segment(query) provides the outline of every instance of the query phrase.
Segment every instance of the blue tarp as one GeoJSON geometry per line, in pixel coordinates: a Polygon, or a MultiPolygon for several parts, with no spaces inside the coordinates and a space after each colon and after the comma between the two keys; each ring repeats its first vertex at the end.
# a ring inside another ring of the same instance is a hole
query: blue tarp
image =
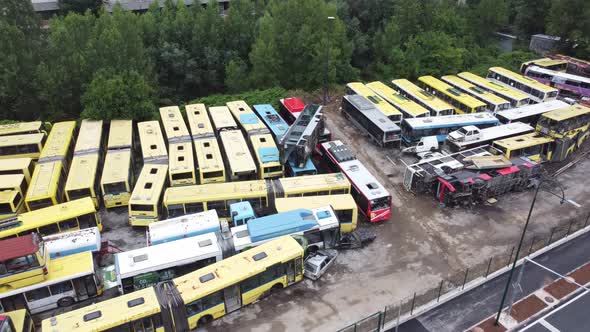
{"type": "Polygon", "coordinates": [[[252,242],[257,242],[294,233],[308,230],[319,225],[315,219],[311,211],[304,209],[298,209],[291,211],[267,216],[248,221],[248,231],[252,242]]]}

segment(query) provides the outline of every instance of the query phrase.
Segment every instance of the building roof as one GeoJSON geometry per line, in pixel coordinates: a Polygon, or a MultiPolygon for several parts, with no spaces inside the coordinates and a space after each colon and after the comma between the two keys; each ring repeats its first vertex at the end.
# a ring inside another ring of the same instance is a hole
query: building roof
{"type": "Polygon", "coordinates": [[[5,261],[16,258],[32,254],[39,250],[39,237],[35,234],[29,234],[24,236],[12,238],[0,241],[0,261],[5,261]]]}

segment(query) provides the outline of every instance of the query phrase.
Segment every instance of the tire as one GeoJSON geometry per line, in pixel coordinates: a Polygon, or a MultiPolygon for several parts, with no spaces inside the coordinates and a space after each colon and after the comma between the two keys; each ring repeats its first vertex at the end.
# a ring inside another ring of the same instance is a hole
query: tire
{"type": "Polygon", "coordinates": [[[212,321],[212,316],[210,315],[206,315],[202,317],[198,320],[197,326],[199,326],[200,327],[209,323],[212,321]]]}
{"type": "Polygon", "coordinates": [[[284,288],[282,284],[280,283],[276,283],[278,284],[274,284],[271,288],[269,292],[271,294],[275,293],[283,289],[284,288]]]}
{"type": "Polygon", "coordinates": [[[67,307],[73,305],[75,302],[74,298],[70,297],[62,297],[64,298],[60,298],[57,302],[58,307],[67,307]]]}

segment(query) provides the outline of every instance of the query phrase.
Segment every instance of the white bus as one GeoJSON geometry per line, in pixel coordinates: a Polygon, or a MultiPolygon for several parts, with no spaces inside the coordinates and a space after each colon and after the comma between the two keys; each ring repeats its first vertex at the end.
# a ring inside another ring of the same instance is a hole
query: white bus
{"type": "Polygon", "coordinates": [[[96,227],[92,227],[74,231],[54,234],[43,237],[44,242],[51,259],[76,254],[82,252],[89,251],[95,253],[101,249],[101,237],[99,229],[96,227]]]}
{"type": "Polygon", "coordinates": [[[519,122],[516,122],[487,128],[481,130],[474,126],[467,126],[460,129],[458,131],[461,135],[462,139],[455,139],[452,134],[447,136],[446,142],[452,152],[457,152],[487,144],[491,145],[496,140],[503,139],[534,132],[534,128],[528,124],[519,122]]]}
{"type": "Polygon", "coordinates": [[[559,100],[554,100],[547,102],[527,105],[520,107],[502,111],[495,113],[496,117],[504,124],[515,122],[521,122],[530,124],[531,126],[535,126],[542,114],[555,110],[568,107],[571,105],[559,100]]]}
{"type": "Polygon", "coordinates": [[[180,239],[207,233],[216,232],[220,232],[220,224],[216,209],[212,209],[206,211],[175,217],[155,223],[149,224],[147,230],[147,241],[148,245],[155,245],[180,239]]]}

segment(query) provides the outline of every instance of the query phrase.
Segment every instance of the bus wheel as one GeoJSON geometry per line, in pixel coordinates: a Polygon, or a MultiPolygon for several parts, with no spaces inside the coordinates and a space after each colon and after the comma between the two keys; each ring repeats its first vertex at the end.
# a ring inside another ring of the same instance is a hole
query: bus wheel
{"type": "Polygon", "coordinates": [[[274,284],[271,288],[269,293],[272,294],[277,292],[283,289],[283,285],[280,283],[276,283],[278,284],[274,284]]]}
{"type": "Polygon", "coordinates": [[[62,297],[64,298],[60,298],[57,302],[57,305],[60,307],[67,307],[72,305],[76,302],[75,301],[72,297],[62,297]]]}
{"type": "Polygon", "coordinates": [[[210,315],[205,315],[198,320],[198,324],[196,325],[200,326],[205,325],[212,321],[212,316],[210,315]]]}

